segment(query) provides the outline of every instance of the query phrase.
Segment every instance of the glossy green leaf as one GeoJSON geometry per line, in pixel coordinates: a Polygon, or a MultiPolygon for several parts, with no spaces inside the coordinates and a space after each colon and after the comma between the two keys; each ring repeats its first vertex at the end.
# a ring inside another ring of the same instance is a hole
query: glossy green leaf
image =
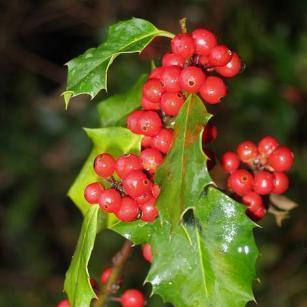
{"type": "Polygon", "coordinates": [[[195,205],[206,185],[212,182],[206,166],[207,159],[202,150],[202,132],[205,124],[207,123],[211,116],[206,110],[203,103],[198,96],[194,96],[190,95],[187,99],[179,114],[176,121],[173,147],[155,176],[155,180],[161,187],[161,193],[157,203],[159,210],[162,222],[167,221],[173,225],[177,224],[184,212],[195,205]]]}
{"type": "Polygon", "coordinates": [[[156,36],[174,37],[171,33],[157,29],[153,24],[145,20],[136,18],[132,18],[132,19],[114,24],[109,28],[105,42],[104,42],[96,48],[92,48],[88,50],[83,54],[75,58],[67,63],[68,69],[68,77],[66,90],[63,94],[67,108],[69,102],[72,97],[82,94],[87,94],[91,96],[91,99],[96,96],[99,91],[107,88],[107,73],[109,67],[117,56],[123,53],[132,53],[141,52],[156,36]]]}
{"type": "Polygon", "coordinates": [[[102,128],[103,127],[118,126],[126,126],[126,119],[129,114],[136,109],[140,107],[142,91],[143,84],[145,83],[147,75],[144,74],[139,78],[135,84],[129,91],[125,93],[112,96],[102,101],[98,105],[98,111],[102,128]]]}
{"type": "Polygon", "coordinates": [[[124,153],[138,153],[140,149],[141,136],[136,135],[129,131],[128,129],[120,127],[109,127],[111,128],[88,129],[84,129],[93,143],[93,148],[90,154],[82,168],[78,176],[68,192],[68,195],[80,210],[85,215],[90,206],[85,199],[83,195],[85,187],[90,183],[98,181],[104,183],[103,179],[97,176],[93,169],[93,163],[95,158],[99,153],[106,152],[110,153],[116,157],[124,153]]]}
{"type": "Polygon", "coordinates": [[[81,231],[76,249],[69,268],[66,275],[64,286],[64,290],[67,294],[71,307],[89,307],[92,299],[96,297],[89,280],[90,279],[87,267],[94,246],[97,230],[98,232],[99,224],[98,220],[100,213],[100,209],[98,205],[95,205],[90,207],[83,221],[81,231]]]}
{"type": "Polygon", "coordinates": [[[183,221],[177,224],[172,231],[170,223],[160,223],[159,219],[154,223],[146,225],[142,222],[135,222],[130,224],[118,223],[111,228],[138,244],[147,242],[151,244],[153,252],[153,262],[146,280],[152,284],[154,294],[158,294],[166,301],[177,307],[217,307],[221,306],[238,307],[244,306],[248,301],[253,300],[252,283],[256,277],[255,264],[258,252],[253,235],[253,229],[256,225],[246,216],[244,206],[236,202],[215,188],[209,186],[207,194],[203,194],[195,206],[194,210],[187,212],[183,221]]]}

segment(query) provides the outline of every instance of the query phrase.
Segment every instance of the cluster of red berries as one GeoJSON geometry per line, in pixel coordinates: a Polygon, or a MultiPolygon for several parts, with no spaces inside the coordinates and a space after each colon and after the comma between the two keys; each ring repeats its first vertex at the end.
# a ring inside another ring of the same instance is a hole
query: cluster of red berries
{"type": "Polygon", "coordinates": [[[116,159],[111,155],[107,153],[102,153],[97,156],[94,162],[94,170],[97,175],[107,180],[110,184],[110,188],[106,189],[101,183],[97,182],[92,183],[87,186],[84,191],[84,198],[91,204],[98,204],[103,211],[107,213],[114,213],[119,220],[126,222],[134,221],[138,218],[144,221],[149,222],[153,221],[158,215],[158,211],[155,206],[155,202],[160,192],[159,186],[153,183],[152,178],[157,168],[163,162],[163,156],[158,150],[151,148],[142,151],[141,155],[129,154],[123,155],[116,159]]]}
{"type": "Polygon", "coordinates": [[[294,155],[288,147],[279,145],[278,141],[274,137],[266,136],[257,145],[250,141],[241,142],[238,146],[236,152],[229,151],[224,153],[221,160],[221,164],[224,170],[230,174],[227,183],[228,187],[244,204],[248,206],[247,213],[253,220],[258,220],[264,217],[266,213],[266,206],[263,201],[263,197],[270,194],[282,194],[289,188],[289,180],[285,172],[289,171],[293,164],[294,160],[294,155]],[[239,168],[241,163],[245,164],[246,168],[239,168]]]}

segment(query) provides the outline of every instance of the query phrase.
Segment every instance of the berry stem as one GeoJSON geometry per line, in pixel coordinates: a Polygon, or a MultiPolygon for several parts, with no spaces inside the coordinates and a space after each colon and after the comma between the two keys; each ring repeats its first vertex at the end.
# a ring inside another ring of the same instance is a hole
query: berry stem
{"type": "Polygon", "coordinates": [[[125,264],[131,253],[132,249],[132,245],[131,241],[127,240],[126,240],[122,247],[114,257],[113,260],[113,265],[111,273],[108,279],[106,284],[102,289],[98,295],[98,299],[94,302],[93,306],[96,307],[103,307],[105,306],[110,295],[114,294],[114,292],[116,292],[118,287],[116,286],[117,282],[118,281],[121,274],[121,272],[125,264]]]}
{"type": "Polygon", "coordinates": [[[186,24],[187,18],[185,17],[179,20],[179,22],[180,28],[182,33],[187,33],[187,26],[186,24]]]}

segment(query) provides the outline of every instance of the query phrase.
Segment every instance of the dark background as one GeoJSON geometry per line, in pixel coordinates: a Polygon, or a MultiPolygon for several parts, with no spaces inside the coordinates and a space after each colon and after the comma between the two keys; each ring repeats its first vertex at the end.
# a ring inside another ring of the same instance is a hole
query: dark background
{"type": "MultiPolygon", "coordinates": [[[[65,297],[62,293],[64,275],[70,261],[77,239],[81,223],[81,215],[65,195],[68,188],[77,174],[90,148],[90,143],[80,127],[94,127],[99,124],[94,102],[89,102],[86,96],[74,100],[66,113],[63,100],[59,95],[64,90],[66,71],[63,64],[89,47],[95,46],[102,41],[107,26],[119,19],[127,19],[133,16],[148,19],[162,29],[178,32],[178,19],[184,16],[188,17],[188,27],[204,26],[216,32],[221,40],[239,52],[247,65],[245,72],[229,83],[229,94],[223,103],[215,108],[219,136],[214,146],[218,155],[247,138],[257,141],[266,134],[276,135],[282,143],[289,145],[295,153],[296,163],[290,175],[292,186],[287,195],[300,205],[280,229],[271,214],[260,224],[264,227],[255,231],[256,238],[261,254],[258,263],[258,271],[261,283],[255,282],[254,286],[259,307],[307,307],[307,219],[306,200],[307,176],[307,123],[306,110],[307,84],[307,0],[277,1],[245,1],[241,0],[175,1],[114,0],[80,1],[64,0],[42,1],[0,1],[0,24],[1,154],[0,186],[1,196],[0,213],[1,233],[0,306],[55,306],[58,300],[65,297]]],[[[112,67],[110,73],[109,93],[127,90],[140,73],[149,69],[148,54],[141,57],[134,55],[120,57],[112,67]]],[[[115,234],[105,233],[98,237],[94,255],[91,264],[92,275],[97,278],[121,244],[121,239],[115,234]]],[[[140,287],[148,266],[136,250],[125,271],[126,279],[125,287],[140,287]]],[[[149,306],[161,306],[159,299],[154,297],[149,306]]]]}

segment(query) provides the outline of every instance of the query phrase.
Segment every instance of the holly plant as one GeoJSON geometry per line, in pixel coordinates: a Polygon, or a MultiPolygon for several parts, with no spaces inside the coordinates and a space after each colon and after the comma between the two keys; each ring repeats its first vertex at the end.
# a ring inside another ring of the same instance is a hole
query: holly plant
{"type": "Polygon", "coordinates": [[[177,307],[207,307],[244,306],[254,298],[252,284],[256,277],[255,267],[258,251],[253,234],[257,221],[263,218],[273,207],[271,198],[286,191],[290,182],[286,174],[293,164],[294,156],[288,147],[280,145],[277,139],[271,136],[264,136],[257,144],[248,140],[243,142],[233,151],[225,151],[219,162],[209,145],[217,137],[217,130],[211,121],[212,116],[206,109],[207,104],[216,109],[227,92],[226,83],[242,71],[242,60],[237,53],[218,41],[216,35],[206,29],[198,28],[187,34],[185,19],[181,20],[181,33],[176,35],[157,28],[146,20],[134,18],[111,26],[103,43],[96,48],[92,48],[67,63],[68,71],[67,89],[63,94],[67,108],[72,97],[87,93],[92,100],[100,91],[107,90],[108,70],[115,59],[123,53],[140,53],[157,37],[170,38],[170,50],[163,55],[160,66],[154,67],[152,71],[140,77],[127,93],[109,97],[97,105],[102,127],[85,130],[94,145],[77,178],[69,190],[68,195],[80,210],[84,218],[77,246],[66,276],[64,287],[67,299],[60,302],[58,306],[86,307],[91,306],[106,306],[110,300],[126,307],[140,307],[146,305],[146,299],[140,289],[126,289],[122,270],[135,245],[142,245],[143,257],[152,264],[144,282],[151,284],[153,294],[159,295],[163,300],[177,307]],[[97,234],[107,229],[114,231],[127,239],[113,261],[113,266],[103,269],[99,283],[90,277],[88,266],[97,234]],[[214,179],[213,172],[217,169],[222,176],[224,183],[214,179]]]}

